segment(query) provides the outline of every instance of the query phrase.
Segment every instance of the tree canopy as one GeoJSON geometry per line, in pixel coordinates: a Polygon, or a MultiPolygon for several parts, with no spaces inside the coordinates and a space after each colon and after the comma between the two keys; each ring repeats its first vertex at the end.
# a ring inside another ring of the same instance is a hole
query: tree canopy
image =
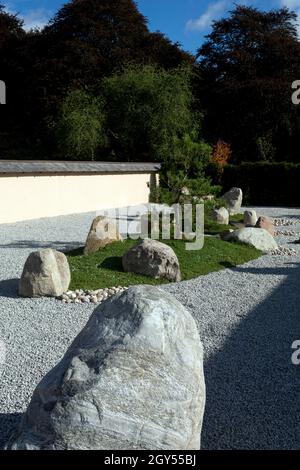
{"type": "MultiPolygon", "coordinates": [[[[286,8],[264,12],[252,7],[236,5],[226,18],[213,22],[212,30],[194,58],[160,32],[150,33],[147,20],[139,11],[134,0],[71,0],[60,9],[43,30],[24,31],[22,19],[9,13],[0,4],[0,79],[7,83],[7,105],[1,107],[0,146],[1,158],[55,158],[57,145],[53,145],[49,124],[61,120],[62,102],[70,109],[82,97],[82,103],[93,102],[93,98],[103,100],[107,108],[115,110],[114,114],[106,113],[105,123],[108,146],[103,146],[103,153],[96,152],[97,158],[108,158],[141,159],[173,152],[178,162],[188,152],[201,155],[201,149],[195,150],[200,126],[202,135],[214,148],[219,141],[230,149],[232,162],[263,160],[283,160],[298,161],[298,142],[300,135],[300,109],[291,102],[291,84],[300,77],[300,43],[297,33],[296,14],[286,8]],[[181,114],[176,115],[175,93],[184,97],[187,86],[190,91],[193,124],[185,135],[178,136],[175,129],[183,123],[181,114]],[[168,112],[160,132],[155,120],[168,101],[168,112]],[[172,80],[179,71],[189,69],[193,73],[182,75],[176,83],[172,80]],[[177,138],[167,141],[164,135],[169,135],[172,127],[177,138]],[[67,101],[70,96],[77,97],[77,101],[67,101]],[[142,137],[136,141],[137,129],[142,137]],[[130,87],[136,90],[136,96],[130,92],[130,87]],[[75,95],[78,89],[82,95],[75,95]]],[[[76,115],[77,123],[87,122],[83,112],[76,115]]],[[[66,127],[75,129],[73,117],[66,127]]],[[[71,152],[66,152],[65,158],[70,158],[71,152]]]]}
{"type": "MultiPolygon", "coordinates": [[[[8,14],[1,6],[0,15],[0,39],[1,79],[6,81],[10,98],[8,102],[13,105],[12,120],[2,119],[9,124],[12,141],[23,141],[17,146],[21,158],[27,152],[26,141],[32,155],[36,151],[39,156],[44,151],[46,159],[51,153],[48,137],[48,121],[54,119],[60,108],[61,103],[71,90],[82,89],[93,91],[105,76],[109,76],[128,63],[139,64],[156,64],[166,69],[173,68],[185,62],[193,62],[193,58],[159,32],[153,34],[149,31],[146,18],[141,14],[133,0],[72,0],[64,5],[44,29],[24,32],[22,21],[15,15],[8,14]]],[[[0,131],[4,131],[5,124],[1,124],[0,131]]],[[[10,112],[7,105],[5,113],[10,112]]],[[[6,142],[11,139],[7,134],[6,142]]],[[[12,150],[10,143],[8,147],[12,150]]]]}
{"type": "Polygon", "coordinates": [[[297,34],[296,23],[297,15],[286,8],[268,12],[263,12],[253,8],[238,5],[229,17],[213,23],[213,30],[199,50],[197,56],[203,79],[199,89],[203,105],[207,110],[206,128],[210,139],[215,140],[220,139],[231,142],[236,160],[272,158],[282,158],[282,151],[286,154],[293,153],[293,144],[295,137],[299,132],[298,111],[291,101],[291,84],[300,73],[300,45],[297,34]]]}
{"type": "Polygon", "coordinates": [[[6,47],[9,41],[14,40],[17,38],[22,38],[26,32],[23,30],[23,21],[19,19],[17,15],[11,14],[5,11],[5,6],[2,4],[0,4],[0,48],[6,47]]]}
{"type": "Polygon", "coordinates": [[[107,106],[108,124],[112,149],[116,155],[121,155],[127,160],[137,159],[144,160],[159,160],[168,158],[172,153],[172,143],[175,136],[180,138],[194,129],[192,107],[193,97],[190,84],[189,69],[181,68],[168,71],[148,65],[143,67],[137,66],[130,66],[110,77],[105,78],[100,88],[99,92],[104,98],[107,106]]]}
{"type": "Polygon", "coordinates": [[[105,76],[109,75],[129,62],[142,64],[147,63],[156,63],[164,67],[168,66],[175,67],[186,60],[191,60],[190,56],[182,51],[178,45],[172,43],[160,33],[153,34],[149,32],[146,19],[138,10],[134,0],[72,0],[61,8],[39,36],[36,45],[36,53],[37,59],[34,70],[40,82],[38,86],[45,89],[47,100],[50,105],[57,103],[70,87],[94,87],[105,76]]]}
{"type": "Polygon", "coordinates": [[[23,27],[23,22],[17,16],[6,12],[4,6],[0,3],[0,79],[5,82],[7,91],[7,100],[11,105],[0,106],[0,150],[4,158],[12,149],[12,141],[18,141],[20,132],[19,126],[20,116],[24,108],[23,103],[25,74],[22,53],[22,48],[26,40],[26,33],[23,27]]]}

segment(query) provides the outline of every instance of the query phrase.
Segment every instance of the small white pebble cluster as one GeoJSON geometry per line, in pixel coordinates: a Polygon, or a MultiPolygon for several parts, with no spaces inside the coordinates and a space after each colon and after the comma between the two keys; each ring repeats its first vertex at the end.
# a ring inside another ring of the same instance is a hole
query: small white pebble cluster
{"type": "Polygon", "coordinates": [[[270,254],[273,255],[290,256],[294,256],[298,253],[297,252],[295,249],[287,247],[280,246],[276,249],[271,251],[270,254]]]}
{"type": "Polygon", "coordinates": [[[295,219],[279,218],[275,218],[273,221],[275,227],[282,226],[288,226],[295,225],[299,223],[299,220],[295,219]]]}
{"type": "Polygon", "coordinates": [[[105,288],[96,290],[84,290],[68,291],[57,299],[67,304],[73,303],[74,304],[80,304],[89,303],[98,304],[106,300],[116,294],[123,292],[129,288],[127,287],[118,286],[118,287],[105,288]]]}
{"type": "Polygon", "coordinates": [[[277,230],[279,231],[275,231],[275,236],[288,236],[286,237],[293,236],[300,236],[300,232],[296,232],[291,230],[282,230],[284,231],[277,230]]]}

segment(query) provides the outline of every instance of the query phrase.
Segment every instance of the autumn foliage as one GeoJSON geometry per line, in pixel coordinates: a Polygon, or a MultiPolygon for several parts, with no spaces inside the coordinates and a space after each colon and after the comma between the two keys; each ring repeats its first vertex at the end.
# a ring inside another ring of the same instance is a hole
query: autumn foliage
{"type": "Polygon", "coordinates": [[[231,149],[230,144],[227,143],[221,140],[220,140],[214,145],[213,150],[212,156],[211,158],[213,163],[221,170],[223,170],[226,165],[228,164],[232,154],[232,150],[231,149]]]}

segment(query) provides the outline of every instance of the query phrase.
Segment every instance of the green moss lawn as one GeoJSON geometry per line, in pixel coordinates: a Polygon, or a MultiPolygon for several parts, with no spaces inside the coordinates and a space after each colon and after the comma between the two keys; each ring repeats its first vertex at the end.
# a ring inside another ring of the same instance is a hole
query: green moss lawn
{"type": "MultiPolygon", "coordinates": [[[[209,219],[209,217],[205,217],[205,234],[215,235],[234,227],[230,227],[230,225],[223,225],[219,224],[216,222],[209,219]]],[[[231,215],[230,218],[230,223],[243,223],[243,214],[239,214],[235,215],[231,215]]]]}
{"type": "MultiPolygon", "coordinates": [[[[72,279],[70,289],[80,289],[89,290],[107,287],[119,286],[128,286],[140,284],[150,284],[155,285],[165,283],[161,280],[156,280],[145,276],[129,273],[125,273],[122,268],[122,256],[126,251],[138,242],[128,239],[122,242],[116,242],[106,247],[102,250],[96,253],[86,256],[83,255],[83,248],[67,253],[71,271],[72,279]]],[[[183,281],[203,275],[229,267],[234,267],[255,259],[261,256],[261,252],[249,246],[226,242],[216,237],[205,237],[205,243],[203,249],[198,251],[187,251],[185,248],[185,242],[181,240],[162,241],[173,248],[178,257],[180,264],[183,281]]]]}

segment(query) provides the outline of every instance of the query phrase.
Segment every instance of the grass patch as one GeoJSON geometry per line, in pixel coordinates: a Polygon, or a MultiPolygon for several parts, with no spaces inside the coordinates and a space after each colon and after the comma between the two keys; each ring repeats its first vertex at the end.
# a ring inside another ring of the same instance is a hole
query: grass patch
{"type": "Polygon", "coordinates": [[[205,234],[210,235],[217,235],[231,228],[229,225],[223,225],[209,219],[208,218],[205,222],[204,230],[205,234]]]}
{"type": "MultiPolygon", "coordinates": [[[[234,228],[229,225],[225,225],[219,224],[208,217],[206,217],[205,220],[205,226],[204,228],[205,234],[214,235],[220,234],[221,233],[231,228],[234,228]]],[[[235,215],[231,215],[230,218],[230,222],[239,223],[243,223],[244,218],[243,214],[239,214],[235,215]]]]}
{"type": "Polygon", "coordinates": [[[235,215],[230,215],[230,222],[243,223],[244,223],[244,215],[242,214],[237,214],[235,215]]]}
{"type": "MultiPolygon", "coordinates": [[[[157,280],[148,277],[131,273],[125,273],[122,268],[122,255],[129,249],[137,243],[137,241],[127,239],[123,242],[116,242],[107,246],[102,250],[96,253],[86,256],[83,255],[83,248],[66,253],[69,261],[72,278],[70,289],[93,289],[117,286],[128,286],[140,284],[149,284],[156,285],[166,283],[169,281],[157,280]]],[[[193,278],[226,268],[236,266],[257,258],[263,254],[259,251],[246,245],[224,242],[218,238],[206,237],[203,249],[198,251],[187,251],[185,248],[185,242],[181,240],[162,241],[173,248],[179,259],[183,281],[193,278]]]]}

